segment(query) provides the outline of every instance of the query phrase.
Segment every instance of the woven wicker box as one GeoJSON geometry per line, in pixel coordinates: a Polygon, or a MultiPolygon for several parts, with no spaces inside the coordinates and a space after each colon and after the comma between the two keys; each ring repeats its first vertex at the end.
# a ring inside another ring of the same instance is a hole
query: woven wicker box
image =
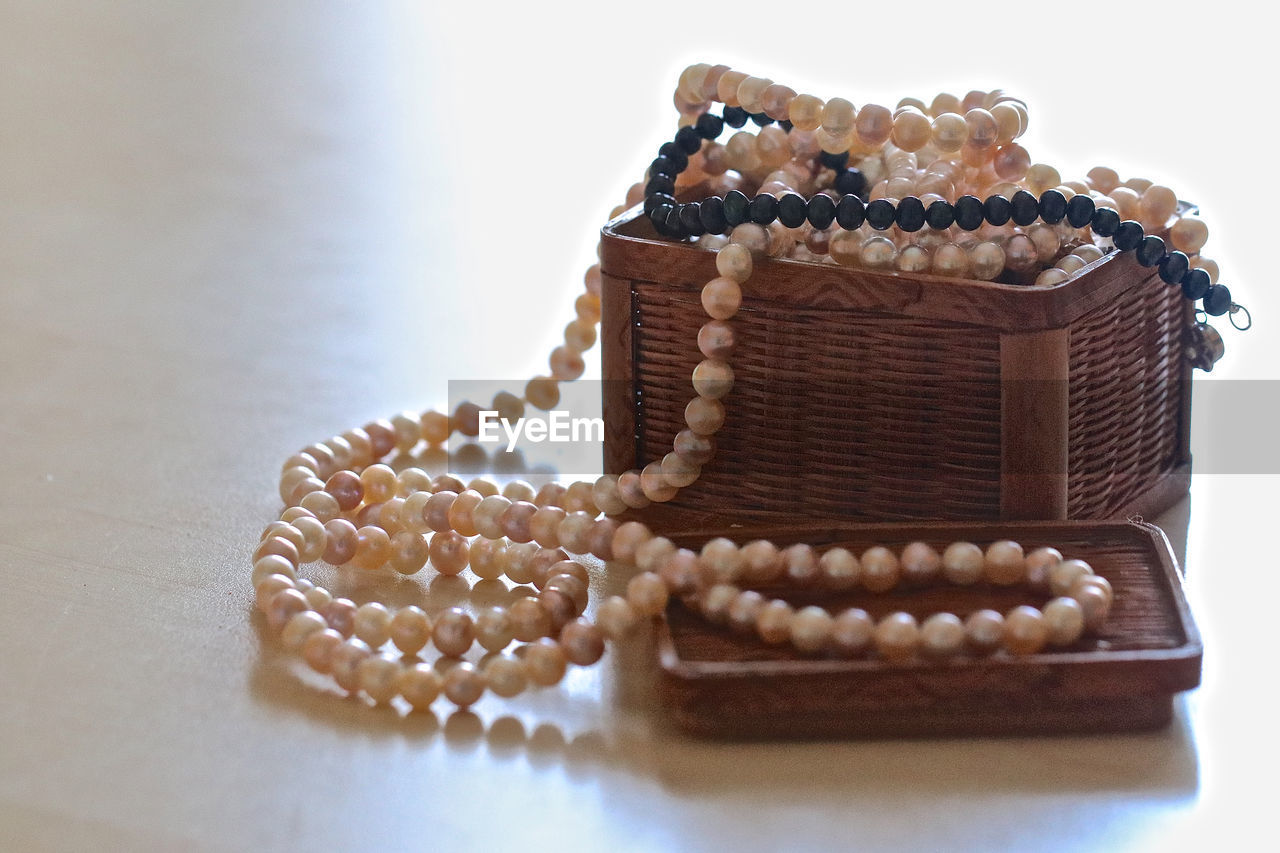
{"type": "MultiPolygon", "coordinates": [[[[1190,365],[1183,353],[1192,310],[1189,302],[1126,253],[1094,261],[1060,285],[1044,288],[865,270],[790,260],[762,260],[744,290],[727,423],[717,437],[717,454],[694,486],[682,490],[672,505],[711,511],[725,509],[764,522],[789,518],[917,520],[1099,519],[1134,513],[1153,515],[1177,501],[1189,486],[1190,365]]],[[[635,209],[606,225],[602,234],[602,344],[606,428],[605,469],[612,474],[643,466],[669,452],[693,392],[689,376],[701,358],[695,339],[705,316],[699,298],[701,285],[716,275],[713,252],[659,239],[635,209]]]]}

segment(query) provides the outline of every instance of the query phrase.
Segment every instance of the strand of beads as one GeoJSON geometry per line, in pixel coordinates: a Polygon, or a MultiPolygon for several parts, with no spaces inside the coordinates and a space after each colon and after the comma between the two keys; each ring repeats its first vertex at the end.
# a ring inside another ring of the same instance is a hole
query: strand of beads
{"type": "Polygon", "coordinates": [[[898,554],[880,545],[866,549],[859,558],[843,547],[832,547],[820,555],[803,543],[779,551],[766,541],[751,542],[739,550],[731,541],[717,538],[703,547],[700,566],[711,575],[702,591],[685,596],[685,601],[711,622],[774,644],[789,643],[802,654],[853,657],[874,653],[889,661],[905,661],[918,656],[940,661],[963,654],[989,655],[1003,648],[1012,654],[1032,654],[1048,646],[1062,648],[1077,642],[1086,630],[1097,630],[1105,620],[1113,600],[1111,585],[1082,560],[1064,560],[1057,548],[1040,548],[1024,556],[1022,546],[1009,540],[992,543],[985,551],[969,541],[952,543],[940,554],[924,542],[910,543],[898,554]],[[782,598],[768,598],[755,589],[740,589],[741,581],[760,586],[788,585],[843,593],[858,588],[881,594],[897,588],[917,589],[942,581],[966,587],[982,581],[998,586],[1022,585],[1056,596],[1040,608],[1022,604],[1005,614],[984,608],[962,619],[954,613],[936,612],[919,624],[913,615],[898,610],[876,621],[861,608],[848,608],[834,616],[825,608],[811,605],[797,610],[782,598]]]}
{"type": "MultiPolygon", "coordinates": [[[[1178,249],[1167,251],[1163,238],[1144,234],[1142,221],[1121,219],[1115,207],[1100,207],[1094,197],[1071,187],[1044,190],[1039,197],[1010,183],[1012,199],[996,193],[985,199],[963,194],[952,203],[938,194],[895,200],[883,197],[865,202],[855,194],[819,193],[806,200],[788,182],[805,183],[805,173],[799,169],[771,172],[768,183],[752,199],[737,189],[696,202],[680,203],[670,193],[684,168],[680,159],[661,155],[651,164],[644,206],[658,233],[673,237],[719,233],[748,221],[764,226],[780,225],[771,241],[789,251],[796,241],[789,232],[808,227],[826,232],[834,222],[848,233],[804,242],[809,253],[828,252],[835,261],[869,267],[993,279],[1007,269],[1042,286],[1057,284],[1104,252],[1092,243],[1094,235],[1109,240],[1120,251],[1136,251],[1140,264],[1159,267],[1160,278],[1177,287],[1192,301],[1203,299],[1206,313],[1217,316],[1234,309],[1229,289],[1212,281],[1204,267],[1192,266],[1189,254],[1178,249]],[[926,227],[961,235],[954,242],[917,240],[908,237],[926,227]],[[1040,221],[1046,226],[1024,234],[1019,229],[1040,221]],[[1055,262],[1053,270],[1034,275],[1045,262],[1055,262]],[[893,229],[894,237],[876,235],[893,229]]],[[[1138,200],[1145,221],[1165,223],[1177,212],[1176,196],[1165,187],[1148,186],[1138,200]]],[[[723,124],[704,112],[694,125],[681,127],[674,143],[685,156],[720,133],[723,124]]],[[[1208,231],[1198,219],[1178,216],[1171,230],[1171,239],[1197,253],[1208,231]]],[[[914,154],[896,150],[890,157],[901,156],[906,169],[913,170],[914,154]]],[[[826,155],[826,162],[839,168],[837,155],[826,155]]],[[[1106,186],[1102,170],[1094,170],[1096,180],[1106,186]]]]}
{"type": "MultiPolygon", "coordinates": [[[[844,548],[830,548],[820,556],[804,544],[782,550],[763,540],[740,547],[724,539],[709,541],[700,554],[681,548],[637,521],[624,523],[563,507],[569,490],[544,490],[541,505],[500,495],[491,483],[473,481],[471,490],[449,475],[426,482],[416,468],[396,476],[377,462],[357,474],[350,468],[334,472],[325,491],[338,505],[340,515],[325,523],[302,507],[290,507],[266,529],[255,555],[253,574],[258,605],[287,648],[298,651],[313,670],[331,675],[341,688],[386,703],[401,695],[413,708],[428,708],[440,695],[464,708],[488,691],[511,698],[531,685],[550,686],[563,678],[567,664],[590,666],[604,654],[606,639],[619,639],[664,610],[671,594],[683,595],[712,621],[755,632],[767,642],[788,642],[803,653],[861,654],[873,651],[890,662],[954,656],[967,647],[975,653],[1033,653],[1047,644],[1065,647],[1102,623],[1113,600],[1110,585],[1081,560],[1064,560],[1055,549],[1043,548],[1025,556],[1016,542],[997,542],[984,551],[970,543],[954,543],[940,556],[924,543],[909,544],[899,556],[885,547],[870,547],[858,558],[844,548]],[[409,574],[425,562],[420,546],[407,561],[385,543],[393,537],[405,544],[420,536],[432,565],[443,574],[459,574],[468,563],[480,578],[535,585],[508,606],[488,606],[474,618],[456,606],[431,618],[417,606],[389,609],[375,601],[358,606],[297,575],[300,565],[312,558],[369,571],[386,565],[409,574]],[[784,578],[799,585],[887,592],[901,583],[920,586],[941,577],[953,583],[1027,584],[1058,596],[1040,608],[1021,606],[1004,615],[984,609],[961,621],[952,613],[931,614],[920,626],[910,614],[896,612],[876,623],[856,608],[834,617],[817,607],[793,611],[787,603],[736,588],[735,581],[770,584],[784,578]],[[587,605],[586,571],[565,552],[633,563],[641,570],[628,584],[627,593],[601,602],[594,622],[582,617],[587,605]],[[430,643],[441,653],[443,665],[429,666],[419,656],[430,643]],[[461,659],[477,643],[489,653],[476,665],[461,659]],[[393,518],[383,497],[405,492],[393,518]],[[371,522],[355,529],[349,518],[371,522]],[[417,530],[434,530],[429,542],[417,530]]],[[[533,489],[518,483],[511,492],[526,498],[533,489]]]]}

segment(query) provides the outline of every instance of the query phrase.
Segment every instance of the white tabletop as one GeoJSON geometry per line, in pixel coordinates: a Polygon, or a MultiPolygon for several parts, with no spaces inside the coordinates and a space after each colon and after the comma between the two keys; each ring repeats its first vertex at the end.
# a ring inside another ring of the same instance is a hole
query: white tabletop
{"type": "Polygon", "coordinates": [[[675,123],[669,93],[686,62],[721,61],[858,102],[1003,85],[1031,101],[1030,147],[1076,174],[1101,161],[1169,183],[1206,209],[1214,256],[1260,322],[1250,335],[1229,334],[1221,376],[1269,380],[1277,362],[1266,319],[1280,315],[1273,285],[1272,204],[1245,173],[1272,168],[1268,99],[1250,84],[1271,79],[1263,32],[1223,22],[1060,10],[1065,19],[907,8],[633,6],[618,14],[590,2],[562,15],[539,4],[211,3],[12,1],[0,13],[0,610],[0,849],[547,849],[1181,849],[1268,832],[1276,762],[1271,622],[1280,589],[1268,546],[1280,470],[1266,454],[1267,421],[1242,390],[1215,412],[1197,410],[1197,458],[1228,446],[1259,454],[1261,474],[1222,463],[1196,479],[1190,501],[1162,520],[1176,541],[1185,534],[1190,597],[1206,643],[1203,687],[1181,699],[1169,730],[1129,736],[721,745],[671,732],[654,695],[652,649],[644,640],[570,676],[563,687],[504,702],[488,696],[471,713],[401,716],[347,699],[300,670],[252,615],[247,553],[277,509],[277,466],[298,447],[377,417],[443,402],[447,378],[526,376],[538,369],[569,314],[599,226],[675,123]]]}

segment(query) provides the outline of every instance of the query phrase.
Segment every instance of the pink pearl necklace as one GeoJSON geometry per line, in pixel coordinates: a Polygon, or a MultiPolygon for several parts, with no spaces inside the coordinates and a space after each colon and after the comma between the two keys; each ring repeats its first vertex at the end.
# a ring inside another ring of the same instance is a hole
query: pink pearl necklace
{"type": "MultiPolygon", "coordinates": [[[[693,372],[694,396],[686,410],[688,428],[677,435],[672,452],[642,469],[539,490],[517,481],[502,489],[482,478],[467,484],[449,474],[433,478],[417,467],[397,472],[378,461],[391,453],[444,445],[452,433],[475,437],[480,407],[465,402],[450,416],[434,411],[379,420],[305,448],[286,461],[279,484],[285,511],[265,529],[252,558],[256,604],[286,646],[345,690],[383,704],[402,700],[413,709],[427,709],[441,695],[458,707],[470,706],[488,691],[505,698],[561,681],[568,665],[589,666],[601,658],[608,640],[618,640],[664,612],[673,594],[711,621],[809,655],[874,655],[892,664],[996,653],[1025,654],[1069,646],[1104,623],[1113,600],[1112,586],[1086,563],[1044,546],[1028,553],[1016,542],[953,543],[939,553],[925,543],[912,543],[898,552],[877,545],[857,555],[837,546],[819,553],[804,543],[781,549],[769,542],[713,539],[698,552],[682,548],[637,520],[620,523],[609,516],[670,500],[710,463],[735,378],[729,361],[737,342],[731,321],[741,306],[741,287],[772,243],[765,228],[741,225],[717,252],[717,277],[705,285],[701,301],[709,319],[697,337],[704,359],[693,372]],[[813,605],[796,610],[782,598],[768,598],[758,590],[783,586],[841,591],[859,588],[875,593],[939,583],[1020,586],[1051,599],[1041,607],[1021,605],[1007,612],[935,613],[920,622],[904,611],[875,620],[857,607],[835,614],[813,605]],[[415,605],[391,609],[375,601],[357,605],[298,575],[301,565],[321,559],[336,566],[413,575],[430,563],[442,575],[457,575],[467,567],[503,600],[472,613],[455,606],[432,617],[415,605]],[[588,573],[570,553],[637,567],[623,595],[606,598],[587,619],[588,573]],[[477,665],[462,659],[477,643],[488,653],[477,665]],[[430,645],[441,655],[433,665],[420,657],[430,645]],[[517,586],[506,592],[504,577],[517,586]]],[[[558,383],[580,377],[600,316],[600,269],[592,266],[562,345],[550,356],[551,375],[532,378],[521,397],[500,393],[491,406],[508,418],[520,418],[526,405],[547,411],[559,402],[558,383]]],[[[769,80],[759,97],[785,100],[769,80]]],[[[683,75],[676,99],[692,85],[683,75]]]]}

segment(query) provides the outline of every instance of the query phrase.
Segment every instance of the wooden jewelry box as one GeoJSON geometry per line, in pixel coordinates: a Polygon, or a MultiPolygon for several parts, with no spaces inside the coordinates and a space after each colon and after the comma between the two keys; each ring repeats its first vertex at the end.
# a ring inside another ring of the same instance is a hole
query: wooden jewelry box
{"type": "MultiPolygon", "coordinates": [[[[823,517],[870,521],[925,519],[981,520],[1110,518],[1134,513],[1152,516],[1176,502],[1189,488],[1190,363],[1184,355],[1193,305],[1127,253],[1112,253],[1084,267],[1061,285],[1033,288],[920,274],[890,273],[783,259],[762,260],[744,289],[728,421],[718,435],[715,461],[671,505],[702,510],[727,510],[761,520],[823,517]]],[[[683,409],[693,394],[689,376],[701,358],[695,339],[705,316],[700,304],[700,287],[716,275],[714,252],[658,238],[637,207],[602,229],[602,332],[606,473],[618,474],[664,457],[684,423],[683,409]]]]}
{"type": "MultiPolygon", "coordinates": [[[[628,513],[680,545],[696,549],[714,536],[863,549],[870,545],[1014,539],[1028,548],[1051,544],[1092,563],[1115,587],[1116,602],[1102,634],[1058,651],[894,665],[871,659],[811,658],[715,627],[673,601],[658,639],[664,698],[679,727],[699,735],[730,737],[898,736],[1088,732],[1149,729],[1169,723],[1175,694],[1199,684],[1201,648],[1170,545],[1158,528],[1111,519],[1160,513],[1189,489],[1190,363],[1184,355],[1192,305],[1127,253],[1114,253],[1089,264],[1059,286],[1037,288],[774,259],[760,261],[743,291],[734,385],[713,463],[671,502],[628,513]]],[[[602,334],[606,472],[618,474],[664,457],[684,424],[703,313],[699,290],[715,274],[715,253],[658,238],[646,218],[632,209],[602,231],[602,334]]],[[[782,594],[795,605],[860,606],[876,617],[895,610],[957,613],[1027,603],[1025,591],[981,587],[868,595],[782,594]]]]}

